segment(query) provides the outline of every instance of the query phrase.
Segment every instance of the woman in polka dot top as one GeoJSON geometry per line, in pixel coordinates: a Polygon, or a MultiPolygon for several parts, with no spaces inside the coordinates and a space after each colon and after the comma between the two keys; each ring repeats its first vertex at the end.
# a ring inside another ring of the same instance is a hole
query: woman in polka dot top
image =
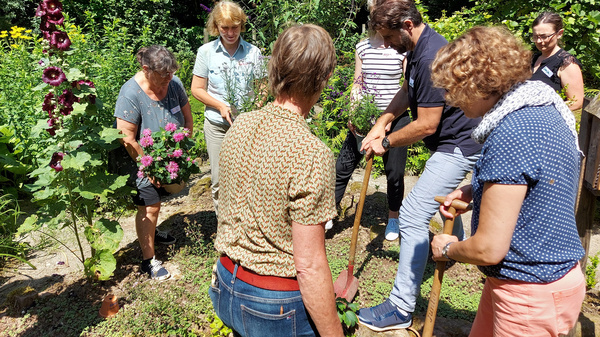
{"type": "Polygon", "coordinates": [[[487,276],[479,308],[469,336],[555,336],[568,333],[576,322],[585,293],[585,282],[578,261],[585,255],[577,233],[574,212],[581,156],[578,148],[574,117],[567,106],[553,90],[537,81],[527,81],[531,76],[531,52],[505,29],[498,27],[475,27],[440,50],[432,66],[432,76],[435,85],[447,89],[446,100],[461,108],[468,118],[484,117],[472,134],[473,140],[483,144],[482,155],[474,167],[472,183],[448,195],[441,211],[444,216],[451,216],[447,209],[454,198],[473,203],[472,237],[461,242],[454,236],[439,234],[431,242],[434,261],[455,260],[476,265],[487,276]]]}

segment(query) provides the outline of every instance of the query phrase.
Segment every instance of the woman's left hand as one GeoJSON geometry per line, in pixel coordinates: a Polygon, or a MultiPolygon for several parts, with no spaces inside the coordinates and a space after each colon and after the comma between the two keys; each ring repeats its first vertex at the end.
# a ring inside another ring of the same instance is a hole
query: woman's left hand
{"type": "Polygon", "coordinates": [[[450,261],[442,255],[442,251],[448,242],[452,242],[453,243],[458,242],[458,237],[446,234],[439,234],[434,236],[431,243],[432,255],[432,259],[435,261],[450,261]]]}

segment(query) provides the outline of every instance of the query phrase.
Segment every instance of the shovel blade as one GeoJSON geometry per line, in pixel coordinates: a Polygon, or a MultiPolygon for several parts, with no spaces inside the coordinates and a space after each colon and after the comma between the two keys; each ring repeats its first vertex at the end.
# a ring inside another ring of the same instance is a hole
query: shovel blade
{"type": "Polygon", "coordinates": [[[356,294],[359,285],[358,280],[355,276],[346,269],[342,271],[334,283],[334,291],[336,295],[336,298],[340,297],[345,299],[349,302],[351,302],[356,294]]]}

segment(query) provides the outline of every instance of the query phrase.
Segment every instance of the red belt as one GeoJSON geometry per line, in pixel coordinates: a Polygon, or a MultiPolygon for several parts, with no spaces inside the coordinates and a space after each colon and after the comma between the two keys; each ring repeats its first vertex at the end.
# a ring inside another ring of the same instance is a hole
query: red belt
{"type": "MultiPolygon", "coordinates": [[[[260,275],[239,265],[238,266],[236,277],[240,280],[251,285],[262,289],[278,291],[298,291],[299,287],[297,279],[266,275],[260,275]]],[[[221,264],[230,272],[233,274],[235,264],[228,256],[224,255],[220,257],[221,264]]]]}

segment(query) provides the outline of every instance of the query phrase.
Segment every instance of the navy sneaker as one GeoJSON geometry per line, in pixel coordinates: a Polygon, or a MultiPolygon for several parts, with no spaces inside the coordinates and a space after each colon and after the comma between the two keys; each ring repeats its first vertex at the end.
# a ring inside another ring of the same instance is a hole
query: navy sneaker
{"type": "Polygon", "coordinates": [[[383,303],[373,307],[360,309],[357,315],[360,323],[365,326],[377,332],[406,328],[412,324],[412,314],[408,313],[406,316],[399,312],[396,306],[387,299],[383,303]]]}
{"type": "Polygon", "coordinates": [[[155,244],[170,245],[174,244],[176,242],[176,238],[175,238],[167,233],[161,231],[155,230],[155,244]]]}
{"type": "Polygon", "coordinates": [[[148,274],[151,279],[156,280],[163,280],[167,279],[171,276],[169,272],[162,265],[162,261],[156,260],[153,256],[153,258],[146,260],[142,261],[141,270],[144,273],[148,274]]]}

